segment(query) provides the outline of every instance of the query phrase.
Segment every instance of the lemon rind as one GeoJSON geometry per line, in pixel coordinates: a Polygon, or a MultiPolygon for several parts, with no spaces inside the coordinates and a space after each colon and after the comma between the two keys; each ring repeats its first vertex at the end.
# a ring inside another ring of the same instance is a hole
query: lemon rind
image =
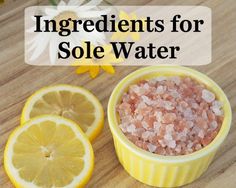
{"type": "Polygon", "coordinates": [[[55,85],[44,87],[38,90],[31,95],[27,100],[23,108],[21,116],[21,125],[22,125],[30,119],[29,116],[30,110],[35,102],[35,101],[48,92],[68,89],[68,91],[72,91],[70,92],[76,91],[83,95],[93,104],[94,104],[95,111],[94,116],[95,114],[95,120],[93,124],[88,129],[85,134],[87,135],[90,141],[93,141],[101,132],[103,128],[104,124],[104,111],[102,106],[99,100],[88,90],[82,87],[78,86],[74,86],[66,84],[57,84],[59,85],[55,85]]]}
{"type": "Polygon", "coordinates": [[[35,123],[45,120],[53,120],[53,118],[56,122],[60,120],[60,122],[64,122],[67,127],[69,123],[70,125],[69,127],[76,131],[79,136],[82,136],[82,139],[80,139],[85,146],[85,156],[84,156],[86,164],[85,167],[86,169],[83,170],[81,174],[74,179],[71,184],[65,186],[65,188],[82,187],[88,182],[92,175],[92,172],[94,168],[94,154],[93,149],[87,137],[76,123],[68,119],[59,116],[53,115],[42,115],[31,119],[31,120],[27,121],[24,126],[20,126],[15,129],[10,135],[5,148],[4,155],[4,167],[7,174],[14,186],[18,188],[29,188],[38,187],[31,183],[25,181],[21,178],[20,178],[18,173],[16,172],[17,170],[15,169],[10,161],[11,159],[14,142],[12,141],[16,141],[17,135],[18,135],[25,130],[35,123]],[[8,155],[11,154],[10,156],[8,155]]]}

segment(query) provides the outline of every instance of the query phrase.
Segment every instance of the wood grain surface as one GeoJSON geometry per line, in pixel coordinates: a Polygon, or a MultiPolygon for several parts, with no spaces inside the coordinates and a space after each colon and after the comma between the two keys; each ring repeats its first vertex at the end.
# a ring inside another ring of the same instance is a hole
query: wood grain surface
{"type": "MultiPolygon", "coordinates": [[[[31,66],[24,63],[24,8],[28,6],[40,4],[47,4],[47,1],[35,0],[6,0],[4,4],[0,5],[0,187],[5,188],[9,188],[13,187],[5,173],[3,166],[3,154],[5,145],[9,135],[13,129],[19,125],[19,120],[22,108],[26,99],[36,90],[44,86],[52,84],[63,83],[72,84],[82,86],[92,91],[101,101],[105,111],[106,111],[108,99],[113,89],[122,78],[140,67],[116,67],[116,75],[111,75],[101,72],[97,78],[93,80],[87,75],[76,75],[73,67],[43,67],[31,66]]],[[[153,1],[149,0],[125,1],[108,0],[110,4],[131,5],[200,5],[209,6],[212,10],[213,24],[213,35],[212,40],[213,60],[211,64],[194,68],[206,74],[219,84],[223,89],[229,98],[233,112],[233,118],[232,127],[229,134],[210,167],[199,179],[184,187],[195,188],[212,188],[219,187],[232,188],[236,187],[236,127],[235,123],[236,99],[236,0],[206,0],[208,1],[196,0],[191,1],[183,0],[159,0],[153,1]]],[[[122,187],[128,188],[149,187],[131,178],[119,163],[115,154],[112,138],[106,117],[103,133],[94,141],[93,146],[95,153],[95,168],[92,177],[87,186],[92,188],[105,187],[122,187]]]]}

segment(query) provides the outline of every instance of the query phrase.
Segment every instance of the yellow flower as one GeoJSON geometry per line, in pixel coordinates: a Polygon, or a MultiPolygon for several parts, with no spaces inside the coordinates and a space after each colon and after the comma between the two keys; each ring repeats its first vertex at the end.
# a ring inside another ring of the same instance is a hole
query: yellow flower
{"type": "MultiPolygon", "coordinates": [[[[140,40],[140,33],[138,32],[131,32],[129,31],[125,32],[121,32],[117,29],[118,31],[113,34],[111,38],[111,40],[114,40],[112,41],[119,39],[117,40],[124,41],[126,38],[131,37],[132,40],[136,41],[140,40]]],[[[137,20],[137,16],[134,12],[129,14],[123,11],[120,11],[119,15],[119,19],[121,20],[125,20],[129,22],[129,25],[131,25],[131,20],[137,20]]],[[[143,29],[145,25],[144,19],[140,19],[142,21],[143,29]]],[[[138,30],[139,30],[138,24],[137,24],[135,29],[138,30]]],[[[117,25],[116,26],[117,28],[117,25]]],[[[131,30],[131,27],[130,28],[131,30]]]]}
{"type": "MultiPolygon", "coordinates": [[[[77,60],[71,65],[76,66],[80,65],[81,66],[77,68],[76,71],[77,74],[80,74],[88,72],[92,78],[95,78],[99,73],[100,68],[101,68],[106,72],[112,74],[116,73],[115,72],[115,70],[111,63],[119,63],[123,61],[123,59],[121,58],[116,58],[114,54],[112,52],[112,46],[110,45],[105,45],[103,46],[104,52],[104,57],[100,59],[97,59],[93,57],[90,59],[82,58],[78,60],[77,60]]],[[[91,48],[91,52],[94,48],[94,47],[93,45],[91,48]]]]}

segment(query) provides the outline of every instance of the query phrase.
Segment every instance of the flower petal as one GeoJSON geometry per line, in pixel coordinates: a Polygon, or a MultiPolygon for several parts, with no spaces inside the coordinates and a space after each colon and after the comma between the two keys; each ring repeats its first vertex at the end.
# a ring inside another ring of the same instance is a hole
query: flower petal
{"type": "Polygon", "coordinates": [[[88,11],[87,9],[85,12],[85,10],[81,8],[76,10],[79,12],[77,12],[77,16],[81,18],[95,18],[105,14],[108,14],[111,10],[112,9],[97,10],[99,11],[92,10],[88,11]]]}
{"type": "Polygon", "coordinates": [[[93,79],[94,78],[99,74],[99,66],[97,65],[93,65],[95,66],[90,66],[90,75],[93,79]]]}
{"type": "Polygon", "coordinates": [[[35,26],[32,27],[27,29],[26,32],[29,33],[33,33],[35,30],[35,26]]]}
{"type": "Polygon", "coordinates": [[[49,46],[49,55],[51,64],[55,64],[56,62],[57,55],[58,49],[58,43],[59,39],[58,39],[57,35],[53,35],[51,38],[49,46]]]}
{"type": "Polygon", "coordinates": [[[119,16],[120,20],[125,20],[130,21],[130,17],[129,16],[126,12],[122,11],[120,11],[119,16]]]}
{"type": "Polygon", "coordinates": [[[111,37],[111,41],[114,41],[119,38],[119,33],[118,32],[114,32],[111,37]]]}
{"type": "Polygon", "coordinates": [[[87,3],[82,6],[96,6],[100,4],[103,0],[92,0],[87,3]]]}
{"type": "Polygon", "coordinates": [[[137,19],[137,16],[133,11],[130,15],[132,19],[137,19]]]}
{"type": "Polygon", "coordinates": [[[140,39],[140,34],[137,32],[133,32],[135,33],[131,33],[131,38],[135,41],[139,41],[140,39]]]}
{"type": "Polygon", "coordinates": [[[106,54],[103,59],[97,61],[100,61],[98,62],[105,65],[113,63],[120,63],[124,61],[124,59],[122,57],[116,58],[114,54],[111,53],[107,54],[106,54]]]}
{"type": "Polygon", "coordinates": [[[62,0],[61,0],[58,5],[59,6],[66,6],[66,3],[62,0]]]}
{"type": "Polygon", "coordinates": [[[32,61],[38,58],[43,52],[47,47],[48,44],[50,40],[50,35],[48,33],[43,35],[39,35],[35,36],[37,37],[37,38],[33,44],[35,46],[34,51],[30,58],[30,61],[32,61]],[[39,41],[39,36],[42,38],[39,41]]]}
{"type": "Polygon", "coordinates": [[[103,46],[104,52],[105,55],[109,53],[109,51],[110,53],[112,49],[112,45],[108,44],[103,46]]]}
{"type": "Polygon", "coordinates": [[[67,5],[74,6],[78,6],[82,4],[85,0],[70,0],[67,4],[67,5]]]}
{"type": "Polygon", "coordinates": [[[115,69],[114,68],[112,65],[101,65],[101,67],[104,71],[108,73],[113,74],[115,73],[115,69]]]}
{"type": "Polygon", "coordinates": [[[58,11],[55,9],[49,8],[45,8],[44,11],[46,14],[51,16],[54,17],[57,15],[58,15],[58,11]]]}
{"type": "Polygon", "coordinates": [[[81,66],[77,68],[76,71],[77,74],[81,74],[89,71],[90,67],[91,66],[81,66]]]}
{"type": "Polygon", "coordinates": [[[99,44],[104,44],[105,42],[105,34],[100,32],[98,32],[94,30],[93,32],[88,32],[90,33],[83,31],[85,30],[82,30],[79,32],[79,36],[80,34],[82,40],[85,41],[90,41],[92,45],[97,46],[99,44]]]}

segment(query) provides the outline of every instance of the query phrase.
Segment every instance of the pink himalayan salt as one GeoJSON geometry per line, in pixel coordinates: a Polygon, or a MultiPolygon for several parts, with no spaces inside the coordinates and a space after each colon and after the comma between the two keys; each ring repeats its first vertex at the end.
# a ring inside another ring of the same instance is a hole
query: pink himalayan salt
{"type": "Polygon", "coordinates": [[[149,80],[143,80],[136,84],[130,86],[128,92],[123,95],[122,98],[121,103],[116,106],[120,117],[120,128],[130,141],[139,147],[150,152],[162,155],[185,155],[201,149],[210,143],[216,136],[221,126],[223,119],[222,103],[216,100],[215,94],[207,89],[205,86],[188,77],[184,77],[184,78],[176,76],[177,77],[160,77],[149,80]]]}

